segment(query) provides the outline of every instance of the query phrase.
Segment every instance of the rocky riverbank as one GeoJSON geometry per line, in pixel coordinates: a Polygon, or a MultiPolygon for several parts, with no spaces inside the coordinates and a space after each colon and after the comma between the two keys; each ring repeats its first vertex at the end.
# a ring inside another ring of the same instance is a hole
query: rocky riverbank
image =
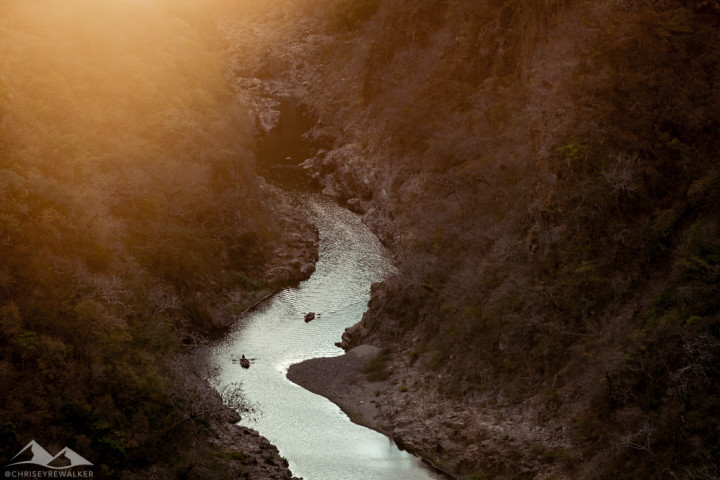
{"type": "MultiPolygon", "coordinates": [[[[268,286],[249,295],[245,290],[231,291],[219,299],[207,299],[213,303],[213,336],[223,333],[243,314],[281,289],[298,283],[308,278],[314,271],[318,256],[318,230],[292,205],[286,193],[258,178],[262,188],[273,203],[276,222],[283,226],[278,229],[279,235],[272,244],[272,255],[265,264],[263,281],[268,286]]],[[[255,430],[237,424],[242,418],[231,406],[225,405],[220,395],[207,381],[201,380],[193,373],[187,372],[193,379],[182,380],[193,384],[193,397],[203,397],[214,413],[211,423],[211,433],[208,442],[213,450],[219,453],[224,469],[235,478],[262,480],[300,480],[289,470],[287,460],[279,454],[279,450],[255,430]]]]}
{"type": "MultiPolygon", "coordinates": [[[[287,460],[281,456],[277,448],[255,430],[237,424],[242,417],[230,406],[224,404],[220,394],[203,380],[192,394],[196,397],[203,397],[214,413],[211,423],[211,433],[208,442],[212,448],[218,452],[224,469],[235,478],[262,480],[300,480],[289,470],[287,460]]],[[[285,243],[279,243],[276,247],[277,256],[273,260],[267,276],[272,280],[273,289],[261,292],[256,301],[248,305],[244,310],[248,310],[282,287],[292,285],[307,278],[312,274],[317,256],[317,230],[311,225],[299,219],[298,214],[285,203],[280,203],[279,215],[283,216],[283,220],[292,224],[293,228],[284,231],[285,243]]],[[[238,317],[218,308],[216,331],[226,331],[238,317]]],[[[196,375],[190,371],[185,375],[196,375]]]]}
{"type": "MultiPolygon", "coordinates": [[[[264,184],[264,188],[275,198],[277,207],[277,221],[283,224],[281,236],[273,246],[273,256],[267,263],[265,280],[270,287],[257,293],[256,297],[242,299],[245,303],[238,304],[239,299],[230,295],[229,306],[234,304],[237,311],[239,306],[243,309],[238,313],[243,313],[280,289],[297,283],[308,278],[314,271],[318,256],[318,232],[316,227],[308,222],[290,203],[286,195],[271,185],[264,184]]],[[[278,449],[255,430],[237,425],[241,418],[232,408],[222,405],[212,423],[213,436],[208,442],[222,452],[228,472],[233,472],[236,478],[263,480],[300,480],[289,471],[287,460],[280,455],[278,449]]],[[[223,330],[231,326],[238,316],[226,313],[216,316],[220,321],[217,326],[223,330]]],[[[222,403],[220,396],[209,384],[205,383],[207,394],[222,403]]]]}
{"type": "MultiPolygon", "coordinates": [[[[287,460],[280,455],[278,449],[256,431],[236,424],[240,420],[240,416],[231,409],[226,407],[213,422],[212,427],[215,434],[209,439],[209,443],[216,449],[220,451],[228,472],[233,472],[233,478],[264,480],[301,480],[291,474],[287,460]]],[[[220,401],[219,395],[208,385],[208,395],[216,397],[220,401]]]]}
{"type": "MultiPolygon", "coordinates": [[[[480,438],[492,465],[505,469],[504,475],[514,478],[536,474],[533,460],[521,459],[517,452],[534,452],[533,456],[545,459],[545,463],[553,463],[556,456],[566,455],[567,445],[562,444],[563,428],[558,424],[547,424],[545,428],[537,428],[532,417],[542,414],[544,406],[537,400],[528,406],[529,414],[521,409],[482,408],[475,409],[447,400],[436,386],[378,347],[364,344],[350,349],[340,357],[312,359],[290,366],[287,378],[301,386],[334,402],[355,422],[391,437],[399,447],[420,457],[435,470],[451,478],[471,478],[471,473],[478,470],[479,449],[472,445],[468,447],[471,438],[480,438]],[[378,369],[387,369],[388,375],[382,380],[370,380],[378,369]],[[555,445],[542,451],[532,447],[538,444],[555,445]],[[508,456],[515,451],[514,460],[508,456]]],[[[534,477],[539,479],[566,478],[560,466],[547,465],[545,471],[534,477]]]]}
{"type": "Polygon", "coordinates": [[[312,359],[290,366],[287,375],[288,379],[308,390],[325,397],[337,404],[354,422],[385,434],[389,433],[389,425],[384,421],[380,408],[380,392],[388,386],[385,381],[367,382],[363,372],[366,367],[380,352],[380,348],[369,345],[361,345],[338,357],[312,359]]]}
{"type": "Polygon", "coordinates": [[[393,387],[403,394],[408,391],[402,387],[397,388],[391,380],[373,378],[373,370],[381,367],[382,360],[386,358],[386,353],[378,347],[370,345],[360,345],[337,357],[311,359],[291,366],[288,371],[288,379],[312,392],[327,398],[340,407],[352,421],[389,436],[395,441],[399,448],[419,456],[436,471],[444,474],[449,478],[457,478],[438,466],[425,451],[417,445],[415,439],[408,437],[403,438],[395,435],[395,427],[393,419],[390,415],[393,387]]]}
{"type": "Polygon", "coordinates": [[[131,480],[138,480],[148,478],[217,478],[219,474],[224,478],[266,480],[298,480],[289,470],[287,460],[280,456],[277,448],[255,430],[237,425],[243,416],[256,414],[253,408],[245,399],[241,389],[235,388],[218,393],[207,380],[208,372],[204,371],[204,366],[198,365],[192,355],[180,355],[174,359],[172,371],[173,398],[185,406],[183,422],[202,422],[205,426],[194,439],[189,454],[174,465],[175,475],[157,465],[151,467],[151,471],[141,470],[126,477],[131,480]]]}
{"type": "Polygon", "coordinates": [[[275,222],[278,226],[277,237],[270,242],[266,261],[260,278],[261,286],[255,289],[247,289],[245,285],[218,296],[216,292],[207,295],[202,303],[209,305],[210,319],[209,332],[214,337],[222,334],[235,322],[238,317],[284,287],[296,285],[307,278],[314,272],[318,256],[318,231],[292,204],[287,194],[278,188],[267,183],[261,176],[257,179],[266,197],[266,203],[273,206],[275,222]]]}

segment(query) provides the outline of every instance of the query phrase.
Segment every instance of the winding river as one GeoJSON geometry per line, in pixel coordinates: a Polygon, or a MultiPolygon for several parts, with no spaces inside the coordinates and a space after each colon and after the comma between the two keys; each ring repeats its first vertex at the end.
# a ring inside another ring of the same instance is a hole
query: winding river
{"type": "Polygon", "coordinates": [[[221,391],[228,385],[241,382],[246,397],[259,410],[255,418],[245,418],[239,423],[257,430],[274,444],[288,461],[293,474],[308,480],[417,480],[441,478],[428,469],[418,458],[398,449],[388,437],[353,423],[335,404],[296,385],[285,378],[289,365],[311,358],[338,356],[344,352],[333,344],[339,340],[345,328],[360,321],[369,300],[371,283],[379,281],[394,270],[391,259],[382,245],[357,216],[325,197],[302,193],[294,199],[320,231],[319,259],[315,273],[298,287],[282,291],[239,320],[228,335],[205,352],[211,365],[219,370],[217,389],[221,391]],[[250,369],[242,369],[238,360],[244,353],[252,362],[250,369]],[[310,311],[318,312],[318,318],[310,323],[303,322],[303,315],[310,311]]]}

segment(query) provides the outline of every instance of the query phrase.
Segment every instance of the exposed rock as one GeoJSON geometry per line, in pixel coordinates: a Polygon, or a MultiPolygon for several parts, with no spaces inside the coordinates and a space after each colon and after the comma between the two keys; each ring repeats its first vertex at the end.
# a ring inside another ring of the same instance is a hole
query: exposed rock
{"type": "Polygon", "coordinates": [[[273,247],[273,251],[268,262],[264,280],[271,285],[293,285],[308,278],[314,271],[318,256],[318,233],[317,228],[306,220],[292,205],[285,194],[269,184],[265,184],[265,188],[270,191],[277,202],[276,215],[276,222],[283,224],[282,234],[273,247]]]}
{"type": "Polygon", "coordinates": [[[367,204],[358,198],[352,198],[346,201],[346,206],[352,211],[359,214],[364,214],[367,209],[367,204]]]}
{"type": "Polygon", "coordinates": [[[260,131],[267,134],[276,127],[280,119],[280,111],[276,108],[279,106],[280,102],[272,98],[264,97],[260,97],[256,102],[252,102],[256,105],[253,112],[256,119],[256,125],[260,131]]]}
{"type": "Polygon", "coordinates": [[[364,154],[359,144],[351,143],[328,151],[321,150],[315,157],[304,162],[300,166],[308,172],[309,176],[325,188],[324,193],[346,202],[351,199],[356,199],[355,205],[359,204],[360,198],[367,201],[373,197],[373,187],[377,182],[374,171],[366,168],[368,164],[363,160],[364,154]]]}
{"type": "Polygon", "coordinates": [[[326,397],[335,403],[355,422],[383,432],[383,424],[378,405],[376,393],[385,387],[384,382],[362,382],[363,368],[381,351],[378,347],[367,345],[361,345],[338,357],[312,359],[290,366],[287,376],[292,381],[315,393],[326,397]]]}
{"type": "Polygon", "coordinates": [[[223,424],[215,424],[216,436],[211,442],[218,448],[229,453],[227,460],[227,470],[236,472],[236,478],[263,480],[301,480],[293,476],[286,459],[280,456],[278,449],[256,431],[252,429],[225,423],[223,424]]]}
{"type": "MultiPolygon", "coordinates": [[[[218,471],[228,478],[236,478],[262,480],[297,480],[289,470],[287,461],[269,441],[254,430],[236,424],[242,419],[239,413],[225,404],[220,394],[203,377],[197,374],[194,361],[186,356],[177,359],[171,372],[172,376],[173,396],[181,400],[188,406],[189,416],[195,415],[199,418],[209,419],[209,428],[205,426],[197,430],[197,443],[194,448],[198,454],[196,459],[187,465],[187,473],[192,479],[217,478],[218,471]]],[[[160,475],[165,466],[157,466],[158,478],[174,478],[178,475],[160,475]]],[[[129,479],[147,478],[146,471],[137,472],[146,476],[129,475],[129,479]]]]}

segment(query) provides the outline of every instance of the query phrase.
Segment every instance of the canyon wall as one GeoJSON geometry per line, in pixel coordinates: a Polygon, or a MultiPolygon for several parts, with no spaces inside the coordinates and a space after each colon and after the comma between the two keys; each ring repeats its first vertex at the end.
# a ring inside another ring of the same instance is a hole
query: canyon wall
{"type": "Polygon", "coordinates": [[[253,48],[235,48],[236,75],[244,81],[255,80],[298,99],[317,123],[304,137],[317,151],[302,166],[318,186],[359,213],[393,251],[401,273],[375,288],[367,315],[343,337],[345,347],[369,342],[392,353],[383,357],[391,387],[382,391],[380,402],[394,435],[406,445],[463,478],[717,478],[718,433],[718,278],[720,259],[717,156],[720,104],[717,88],[719,5],[715,2],[446,1],[339,0],[319,2],[299,1],[227,26],[230,38],[253,37],[253,48]]]}

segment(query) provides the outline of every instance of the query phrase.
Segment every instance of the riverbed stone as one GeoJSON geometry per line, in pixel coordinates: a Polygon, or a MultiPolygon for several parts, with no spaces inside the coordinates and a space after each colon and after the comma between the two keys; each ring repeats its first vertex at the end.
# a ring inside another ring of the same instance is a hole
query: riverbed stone
{"type": "Polygon", "coordinates": [[[370,345],[360,345],[338,357],[312,359],[290,366],[287,376],[290,380],[315,393],[326,397],[338,405],[354,422],[382,432],[385,431],[376,392],[383,390],[386,386],[385,382],[371,382],[363,381],[364,376],[363,370],[367,364],[379,354],[380,348],[370,345]]]}

